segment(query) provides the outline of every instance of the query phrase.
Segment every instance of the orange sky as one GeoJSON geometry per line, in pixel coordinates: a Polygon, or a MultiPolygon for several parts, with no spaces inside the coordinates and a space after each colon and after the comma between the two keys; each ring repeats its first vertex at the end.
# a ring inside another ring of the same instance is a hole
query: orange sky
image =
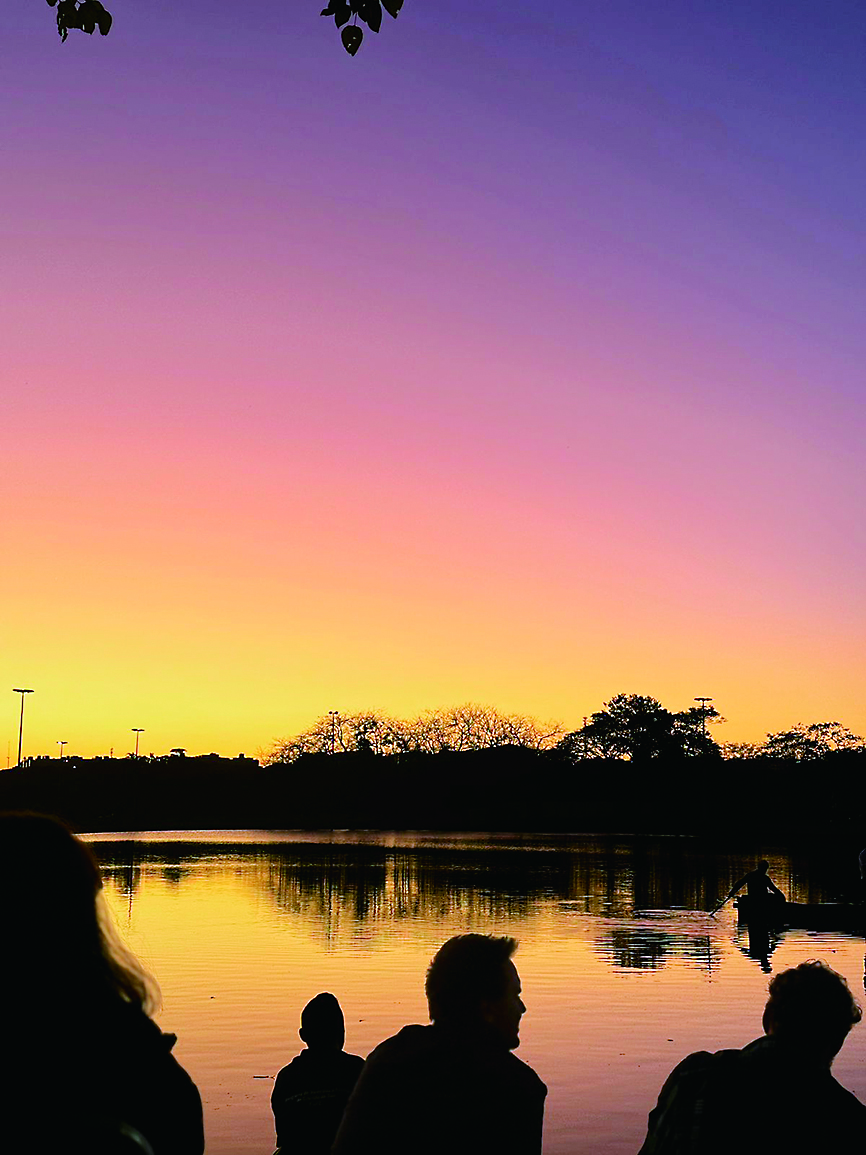
{"type": "Polygon", "coordinates": [[[800,721],[837,720],[865,732],[863,383],[862,266],[851,240],[861,232],[862,91],[854,89],[856,31],[842,9],[832,21],[807,5],[783,26],[767,10],[669,16],[676,52],[643,5],[580,14],[560,5],[555,37],[543,22],[514,36],[464,7],[433,19],[420,4],[350,61],[321,20],[299,21],[286,59],[284,11],[265,5],[252,23],[231,7],[190,0],[165,36],[149,11],[118,10],[110,37],[56,39],[43,7],[28,6],[6,82],[21,116],[6,128],[2,306],[4,625],[0,666],[8,688],[1,735],[16,758],[18,685],[36,689],[27,704],[25,753],[128,751],[137,725],[147,751],[254,752],[328,711],[377,707],[396,716],[471,700],[576,725],[616,692],[650,693],[674,710],[710,694],[728,720],[719,737],[750,740],[800,721]]]}

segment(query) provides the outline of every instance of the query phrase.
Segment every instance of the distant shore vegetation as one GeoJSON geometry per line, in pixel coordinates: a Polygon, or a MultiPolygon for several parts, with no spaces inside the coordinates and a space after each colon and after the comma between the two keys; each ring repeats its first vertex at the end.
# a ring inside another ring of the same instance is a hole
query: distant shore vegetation
{"type": "Polygon", "coordinates": [[[837,721],[793,724],[789,729],[767,734],[763,742],[717,742],[710,729],[725,720],[713,705],[694,706],[672,712],[651,696],[622,693],[611,698],[578,729],[570,731],[554,720],[542,721],[527,714],[505,714],[494,707],[472,703],[427,710],[411,719],[398,719],[376,709],[342,714],[335,710],[319,716],[304,732],[277,741],[259,755],[265,765],[292,763],[308,755],[362,753],[381,757],[413,753],[438,754],[485,750],[509,746],[549,752],[571,762],[587,759],[616,759],[630,761],[695,757],[742,760],[767,758],[806,761],[821,759],[837,751],[865,751],[865,740],[837,721]]]}
{"type": "Polygon", "coordinates": [[[709,702],[673,712],[645,695],[619,694],[574,730],[475,704],[426,711],[406,722],[377,711],[327,712],[302,733],[276,743],[261,758],[190,755],[179,745],[166,755],[131,755],[122,758],[34,757],[0,775],[0,809],[32,809],[57,814],[79,831],[218,830],[415,830],[572,833],[739,834],[755,844],[768,838],[848,841],[862,845],[861,822],[856,804],[866,764],[864,740],[837,722],[801,723],[752,745],[717,743],[712,730],[723,720],[709,702]]]}

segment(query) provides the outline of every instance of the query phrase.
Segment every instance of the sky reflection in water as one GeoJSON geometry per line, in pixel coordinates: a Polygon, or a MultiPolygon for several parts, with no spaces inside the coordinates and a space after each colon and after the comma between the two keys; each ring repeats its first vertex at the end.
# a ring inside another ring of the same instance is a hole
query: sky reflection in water
{"type": "MultiPolygon", "coordinates": [[[[612,1155],[638,1150],[647,1113],[670,1066],[691,1050],[741,1045],[759,1034],[767,973],[818,956],[843,973],[856,993],[863,995],[864,939],[838,933],[785,932],[767,942],[751,942],[729,907],[713,920],[703,913],[756,858],[721,847],[703,849],[695,840],[610,837],[557,838],[221,833],[98,837],[93,842],[106,878],[106,895],[124,934],[161,981],[164,998],[161,1024],[180,1035],[176,1052],[203,1090],[210,1155],[251,1155],[266,1151],[274,1136],[268,1102],[274,1074],[299,1048],[298,1012],[310,996],[327,988],[339,996],[347,1017],[347,1049],[362,1055],[406,1022],[427,1021],[422,979],[431,954],[449,935],[467,930],[516,934],[521,943],[517,958],[528,1006],[519,1053],[550,1086],[544,1144],[548,1155],[584,1151],[612,1155]]],[[[795,899],[816,901],[836,897],[849,863],[766,851],[775,881],[795,899]]],[[[842,1083],[866,1100],[864,1027],[856,1029],[834,1067],[842,1083]]]]}

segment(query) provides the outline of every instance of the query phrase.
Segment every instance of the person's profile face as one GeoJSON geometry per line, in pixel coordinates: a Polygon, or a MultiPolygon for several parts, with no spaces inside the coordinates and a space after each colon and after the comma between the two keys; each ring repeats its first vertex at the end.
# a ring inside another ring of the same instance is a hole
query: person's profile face
{"type": "Polygon", "coordinates": [[[517,1048],[520,1044],[519,1035],[520,1019],[527,1009],[521,998],[521,985],[519,975],[513,963],[509,959],[505,965],[506,977],[506,985],[504,993],[499,999],[485,1001],[482,1007],[482,1016],[497,1038],[509,1050],[517,1048]]]}

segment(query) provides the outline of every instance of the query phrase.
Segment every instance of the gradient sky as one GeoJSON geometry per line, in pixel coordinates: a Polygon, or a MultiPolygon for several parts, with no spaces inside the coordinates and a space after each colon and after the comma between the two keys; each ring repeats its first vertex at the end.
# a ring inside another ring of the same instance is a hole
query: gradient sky
{"type": "MultiPolygon", "coordinates": [[[[110,36],[56,38],[51,10],[40,0],[10,0],[3,53],[0,375],[3,386],[3,672],[8,686],[29,686],[24,752],[124,753],[141,725],[144,750],[254,752],[332,708],[377,707],[398,715],[470,699],[575,725],[617,691],[649,693],[676,709],[707,693],[728,719],[718,737],[746,741],[797,722],[837,719],[864,733],[864,482],[866,9],[860,0],[574,4],[413,0],[350,60],[314,2],[114,1],[110,36]]],[[[19,697],[9,692],[4,729],[15,762],[19,697]]]]}

